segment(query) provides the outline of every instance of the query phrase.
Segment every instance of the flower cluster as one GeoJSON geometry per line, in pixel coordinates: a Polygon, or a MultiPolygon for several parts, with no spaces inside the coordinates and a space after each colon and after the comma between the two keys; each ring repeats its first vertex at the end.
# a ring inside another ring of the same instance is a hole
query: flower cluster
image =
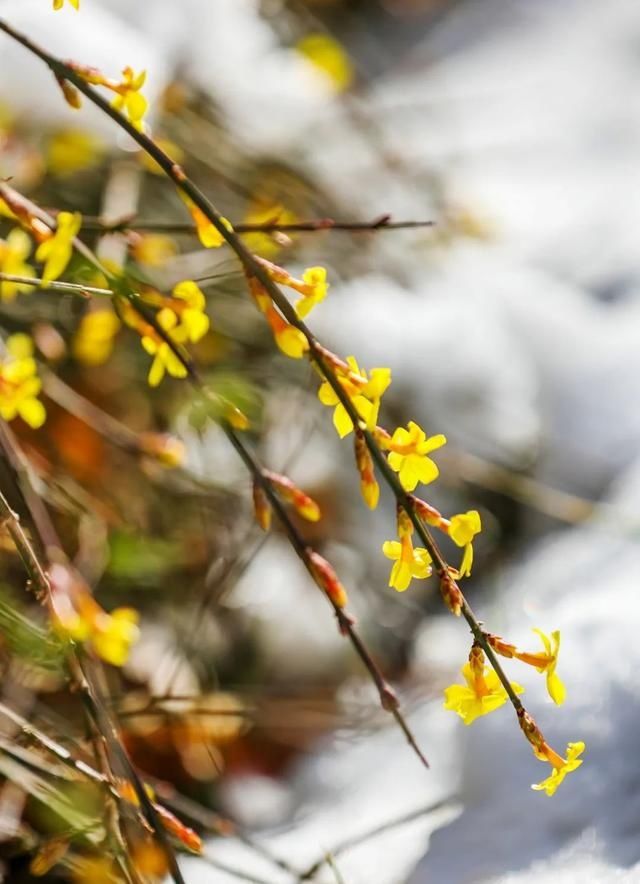
{"type": "MultiPolygon", "coordinates": [[[[102,87],[110,91],[115,96],[112,101],[112,107],[116,110],[124,113],[133,127],[142,132],[143,127],[143,119],[148,107],[147,99],[140,93],[146,81],[146,70],[136,73],[129,65],[122,70],[122,79],[118,81],[107,77],[95,68],[72,62],[68,66],[89,85],[102,87]]],[[[78,90],[70,81],[59,77],[58,81],[68,104],[76,110],[81,106],[81,99],[78,90]]],[[[70,0],[75,3],[79,0],[70,0]]]]}
{"type": "MultiPolygon", "coordinates": [[[[369,430],[373,431],[376,426],[382,397],[391,382],[391,373],[389,368],[373,368],[369,375],[360,369],[354,356],[348,356],[345,364],[336,366],[336,379],[369,430]]],[[[353,422],[335,390],[328,381],[324,379],[318,391],[318,397],[322,404],[334,407],[333,424],[341,439],[348,435],[354,430],[353,422]]]]}
{"type": "Polygon", "coordinates": [[[148,385],[155,387],[159,385],[166,373],[175,378],[185,378],[188,372],[184,362],[176,352],[187,343],[196,343],[206,334],[210,326],[210,321],[206,311],[206,299],[199,287],[192,280],[185,280],[175,285],[171,297],[166,297],[152,290],[145,294],[145,299],[156,307],[162,305],[155,317],[158,328],[142,319],[128,303],[120,304],[120,312],[125,322],[140,333],[142,345],[146,352],[153,357],[148,376],[148,385]]]}
{"type": "Polygon", "coordinates": [[[327,272],[323,266],[308,267],[304,272],[301,280],[294,277],[285,269],[263,258],[256,258],[271,279],[277,284],[284,285],[303,296],[294,306],[299,319],[305,318],[317,304],[321,303],[326,297],[328,291],[327,272]]]}
{"type": "Polygon", "coordinates": [[[32,428],[36,429],[43,425],[46,418],[46,412],[42,403],[37,397],[41,389],[41,382],[37,375],[37,368],[33,353],[33,343],[30,337],[24,334],[14,334],[5,341],[5,354],[0,360],[0,417],[9,421],[19,416],[32,428]]]}
{"type": "MultiPolygon", "coordinates": [[[[445,690],[445,709],[456,712],[463,720],[465,725],[470,725],[479,717],[487,714],[501,707],[508,699],[508,694],[494,670],[487,668],[483,651],[475,644],[471,650],[468,661],[463,667],[461,671],[466,683],[465,685],[453,684],[445,690]]],[[[517,694],[522,693],[524,688],[515,683],[511,683],[512,690],[517,694]]]]}
{"type": "MultiPolygon", "coordinates": [[[[72,257],[74,242],[82,223],[82,215],[78,212],[61,211],[57,215],[54,229],[39,216],[37,207],[6,184],[1,184],[2,196],[0,203],[0,214],[18,221],[23,229],[11,231],[6,241],[0,241],[0,265],[4,273],[34,277],[33,269],[25,262],[31,251],[31,243],[24,231],[31,235],[39,245],[35,254],[35,260],[44,264],[41,274],[44,285],[59,278],[65,270],[72,257]]],[[[11,300],[21,288],[8,288],[9,296],[3,288],[4,299],[11,300]]]]}
{"type": "MultiPolygon", "coordinates": [[[[383,471],[398,500],[397,539],[384,542],[383,554],[393,561],[389,585],[402,593],[414,579],[427,579],[436,569],[444,601],[455,616],[463,614],[474,634],[474,643],[462,671],[465,684],[453,684],[445,690],[445,708],[456,712],[467,726],[511,700],[536,757],[552,766],[550,777],[532,787],[552,796],[567,774],[582,764],[583,743],[569,743],[565,759],[553,750],[517,698],[524,688],[507,680],[495,654],[529,665],[546,676],[547,690],[556,705],[564,702],[565,688],[556,672],[560,640],[559,631],[548,635],[536,629],[544,648],[531,653],[483,630],[455,581],[472,574],[474,538],[482,531],[481,515],[474,509],[448,518],[412,494],[419,484],[427,485],[438,479],[439,467],[430,455],[447,443],[443,434],[429,436],[414,420],[390,433],[378,424],[382,399],[391,382],[390,368],[362,371],[353,355],[343,360],[316,343],[302,321],[328,296],[327,270],[321,266],[308,267],[299,278],[262,257],[253,256],[261,270],[245,269],[251,295],[270,327],[279,349],[295,360],[310,354],[323,379],[317,392],[321,403],[333,409],[333,423],[341,439],[354,432],[354,448],[362,495],[368,507],[374,508],[380,498],[375,466],[383,471]],[[447,565],[425,526],[438,529],[463,551],[459,569],[447,565]],[[300,295],[292,308],[271,294],[265,275],[300,295]],[[413,546],[414,530],[422,537],[425,547],[413,546]]],[[[153,319],[125,304],[121,311],[123,319],[138,330],[144,350],[153,357],[147,381],[155,388],[167,374],[184,379],[190,370],[181,348],[202,338],[210,327],[204,296],[193,280],[178,283],[170,298],[150,292],[140,297],[158,310],[153,319]]],[[[52,602],[55,626],[70,639],[89,643],[100,658],[122,666],[138,633],[136,612],[123,607],[109,614],[100,607],[85,586],[70,578],[68,569],[61,575],[52,574],[52,602]]],[[[19,414],[35,428],[44,421],[44,409],[35,395],[40,391],[30,339],[16,335],[7,344],[7,356],[0,364],[0,415],[8,420],[19,414]]],[[[26,201],[6,200],[7,209],[38,242],[35,259],[42,264],[43,285],[57,279],[68,266],[83,218],[77,213],[59,212],[54,230],[44,214],[32,211],[26,201]]],[[[119,81],[108,79],[98,70],[73,63],[58,78],[66,100],[74,108],[80,107],[79,81],[106,89],[113,94],[112,107],[127,117],[129,124],[141,132],[148,103],[141,93],[147,74],[126,66],[119,81]]],[[[318,504],[283,475],[263,470],[253,488],[256,519],[265,531],[270,526],[272,505],[281,512],[280,499],[293,506],[298,514],[312,522],[321,518],[318,504]]],[[[97,363],[108,357],[119,322],[109,311],[95,312],[84,319],[75,344],[76,355],[97,363]]],[[[347,88],[353,75],[348,60],[337,43],[313,34],[299,45],[299,51],[329,76],[337,89],[347,88]]],[[[347,601],[346,593],[330,563],[298,540],[294,546],[334,608],[342,629],[349,629],[350,617],[341,611],[347,601]]],[[[231,224],[219,214],[203,211],[191,197],[181,192],[203,247],[216,249],[227,239],[242,259],[231,224]]],[[[13,232],[0,246],[0,266],[6,274],[30,277],[31,241],[13,232]]],[[[20,283],[0,290],[3,300],[15,299],[20,283]]],[[[156,245],[162,250],[166,244],[158,240],[149,253],[154,262],[156,245]]],[[[62,9],[65,0],[53,0],[54,9],[62,9]]],[[[68,0],[78,10],[80,0],[68,0]]],[[[234,423],[227,413],[221,419],[234,423]]]]}
{"type": "Polygon", "coordinates": [[[582,765],[582,760],[578,757],[585,751],[585,745],[582,741],[567,743],[567,757],[563,758],[549,745],[533,719],[528,713],[524,712],[520,717],[519,721],[522,731],[531,745],[536,758],[551,765],[551,774],[540,783],[531,785],[534,791],[544,791],[549,798],[554,795],[558,787],[564,780],[567,774],[572,772],[582,765]]]}
{"type": "MultiPolygon", "coordinates": [[[[462,671],[467,686],[453,685],[445,689],[445,708],[457,712],[468,726],[478,717],[487,714],[503,705],[510,695],[495,671],[485,672],[484,657],[479,647],[474,643],[469,658],[462,671]]],[[[546,674],[547,689],[552,700],[559,705],[564,702],[566,690],[556,671],[561,634],[555,630],[549,637],[539,629],[535,629],[543,644],[543,652],[520,651],[516,646],[493,634],[485,633],[488,644],[498,654],[509,659],[516,659],[535,668],[538,672],[546,674]]],[[[582,764],[579,758],[586,746],[581,742],[568,744],[567,757],[563,758],[548,745],[532,717],[522,709],[519,713],[522,730],[532,746],[536,757],[549,763],[552,768],[550,776],[539,784],[533,786],[533,790],[544,790],[548,796],[553,795],[566,776],[582,764]]],[[[513,694],[520,694],[524,689],[514,683],[509,683],[513,694]]]]}
{"type": "Polygon", "coordinates": [[[88,644],[101,659],[115,666],[122,666],[127,661],[131,647],[138,638],[139,630],[137,625],[139,618],[138,614],[133,608],[118,608],[108,613],[97,603],[82,580],[63,564],[54,564],[50,571],[51,598],[53,625],[57,632],[70,640],[88,644]]]}

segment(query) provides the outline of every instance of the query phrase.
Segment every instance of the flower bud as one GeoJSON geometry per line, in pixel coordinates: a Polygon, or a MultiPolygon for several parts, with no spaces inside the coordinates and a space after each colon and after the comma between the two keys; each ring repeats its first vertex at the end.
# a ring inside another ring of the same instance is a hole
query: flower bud
{"type": "Polygon", "coordinates": [[[263,488],[258,482],[254,480],[253,489],[253,496],[254,512],[256,520],[260,527],[265,531],[269,530],[271,522],[272,509],[263,488]]]}
{"type": "Polygon", "coordinates": [[[330,563],[316,552],[312,550],[309,554],[309,563],[315,579],[319,586],[326,594],[330,600],[336,607],[341,608],[345,607],[348,600],[346,592],[330,563]]]}
{"type": "Polygon", "coordinates": [[[463,602],[463,596],[457,584],[449,572],[444,572],[440,578],[440,587],[443,600],[451,612],[456,616],[460,616],[463,602]]]}

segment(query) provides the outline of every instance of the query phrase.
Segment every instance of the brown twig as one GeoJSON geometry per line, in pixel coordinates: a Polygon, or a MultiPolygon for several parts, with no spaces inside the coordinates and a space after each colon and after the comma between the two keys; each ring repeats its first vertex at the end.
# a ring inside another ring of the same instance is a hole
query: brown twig
{"type": "MultiPolygon", "coordinates": [[[[369,221],[338,221],[329,217],[289,223],[268,222],[260,224],[242,223],[232,223],[233,228],[238,234],[255,233],[288,233],[332,231],[353,232],[373,232],[412,229],[421,229],[435,226],[436,222],[428,220],[393,221],[391,215],[383,214],[369,221]]],[[[138,219],[134,216],[127,216],[112,222],[105,221],[98,216],[84,216],[83,221],[83,230],[92,232],[96,231],[108,233],[132,231],[140,232],[183,233],[196,233],[196,228],[194,224],[175,222],[160,222],[138,219]]]]}

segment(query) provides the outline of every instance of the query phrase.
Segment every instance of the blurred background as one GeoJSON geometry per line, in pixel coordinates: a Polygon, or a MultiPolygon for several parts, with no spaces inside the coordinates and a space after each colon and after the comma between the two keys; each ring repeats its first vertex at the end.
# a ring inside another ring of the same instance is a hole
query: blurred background
{"type": "MultiPolygon", "coordinates": [[[[146,383],[149,358],[125,326],[100,350],[82,337],[90,301],[50,292],[1,299],[2,331],[31,330],[39,350],[48,418],[41,431],[12,423],[68,552],[106,609],[131,604],[141,611],[141,636],[125,668],[108,672],[110,696],[131,756],[165,802],[207,837],[207,858],[183,861],[186,880],[384,884],[636,881],[640,867],[640,769],[636,761],[640,496],[640,253],[638,249],[640,9],[634,0],[250,0],[85,0],[54,15],[47,0],[2,0],[0,15],[52,52],[118,75],[125,65],[147,70],[151,130],[233,223],[433,221],[431,228],[246,235],[251,249],[299,274],[306,265],[326,265],[332,289],[309,322],[323,342],[367,367],[390,365],[393,377],[381,418],[390,429],[411,419],[449,439],[437,458],[442,476],[424,496],[446,514],[478,508],[483,523],[468,597],[487,628],[522,646],[536,646],[531,627],[563,631],[559,670],[569,693],[563,708],[551,707],[536,673],[511,673],[527,688],[526,701],[554,748],[585,740],[585,764],[551,800],[528,789],[541,772],[507,707],[467,728],[442,706],[442,689],[457,679],[470,645],[467,628],[444,611],[434,581],[415,582],[403,596],[389,588],[381,543],[394,536],[394,507],[388,494],[373,514],[361,505],[350,442],[340,442],[316,397],[317,379],[307,365],[279,355],[229,249],[205,250],[179,227],[187,217],[173,187],[94,109],[69,110],[46,68],[5,37],[0,40],[0,176],[44,206],[83,212],[83,237],[103,259],[126,265],[133,278],[168,291],[179,279],[198,279],[213,326],[193,350],[206,380],[252,418],[251,441],[265,465],[288,474],[321,504],[324,519],[300,529],[338,569],[369,647],[398,692],[432,769],[426,773],[378,705],[375,690],[278,528],[264,536],[254,523],[249,482],[237,457],[214,424],[201,425],[189,386],[170,378],[154,391],[146,383]],[[171,471],[143,452],[165,432],[185,445],[184,465],[171,471]],[[124,220],[128,229],[106,234],[103,225],[124,220]]],[[[85,736],[79,704],[66,690],[59,657],[43,653],[43,616],[24,591],[22,570],[7,541],[1,562],[2,700],[80,754],[85,736]]],[[[14,762],[0,765],[0,848],[6,881],[25,881],[38,840],[82,823],[41,812],[43,771],[32,788],[20,785],[14,762]]],[[[69,880],[63,866],[48,874],[51,880],[69,880]]]]}

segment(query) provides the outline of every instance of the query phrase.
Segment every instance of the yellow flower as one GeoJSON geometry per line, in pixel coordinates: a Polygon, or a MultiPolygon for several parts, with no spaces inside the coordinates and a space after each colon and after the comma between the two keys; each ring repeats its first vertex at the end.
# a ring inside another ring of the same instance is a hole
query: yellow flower
{"type": "Polygon", "coordinates": [[[566,760],[561,757],[545,744],[545,750],[536,753],[537,757],[550,763],[553,769],[550,776],[538,784],[532,785],[532,789],[538,791],[544,791],[548,797],[552,796],[563,781],[567,774],[575,770],[583,763],[578,757],[584,752],[585,746],[583,741],[568,743],[566,760]]]}
{"type": "Polygon", "coordinates": [[[533,666],[540,672],[546,673],[547,690],[551,698],[558,706],[564,702],[566,695],[566,688],[556,672],[557,661],[560,645],[560,634],[558,630],[552,632],[550,637],[538,629],[532,630],[539,636],[543,644],[544,652],[534,653],[521,652],[516,650],[513,656],[519,660],[533,666]]]}
{"type": "Polygon", "coordinates": [[[328,291],[328,284],[326,280],[327,272],[324,267],[318,266],[306,269],[303,274],[303,281],[304,287],[298,289],[303,295],[302,299],[296,303],[295,308],[298,317],[302,319],[306,317],[316,305],[325,299],[328,291]]]}
{"type": "MultiPolygon", "coordinates": [[[[188,209],[196,228],[201,244],[207,248],[218,248],[226,241],[217,228],[207,217],[197,205],[185,194],[180,191],[180,195],[188,209]]],[[[222,217],[221,220],[223,226],[230,231],[234,230],[231,224],[226,218],[222,217]]]]}
{"type": "Polygon", "coordinates": [[[139,637],[138,621],[139,617],[137,612],[130,608],[118,608],[108,613],[98,604],[77,574],[62,564],[54,563],[49,571],[51,588],[52,622],[54,629],[63,636],[74,641],[89,643],[97,655],[113,665],[121,666],[126,662],[132,645],[139,637]]]}
{"type": "Polygon", "coordinates": [[[124,112],[133,126],[140,131],[143,129],[143,118],[148,106],[147,101],[140,91],[146,81],[146,70],[136,74],[131,67],[127,66],[122,70],[123,78],[121,83],[115,85],[112,89],[118,93],[112,102],[112,107],[119,111],[124,112]]]}
{"type": "Polygon", "coordinates": [[[168,434],[149,432],[140,434],[139,439],[141,448],[145,453],[154,458],[160,463],[169,468],[176,468],[184,464],[185,456],[185,446],[183,442],[175,437],[168,434]]]}
{"type": "Polygon", "coordinates": [[[177,284],[173,290],[173,296],[185,305],[179,305],[178,314],[181,326],[186,330],[187,339],[192,342],[196,342],[204,336],[210,327],[210,320],[205,312],[206,304],[205,296],[195,282],[188,279],[177,284]]]}
{"type": "Polygon", "coordinates": [[[406,534],[401,537],[400,541],[384,541],[382,551],[387,558],[395,561],[390,574],[389,585],[401,593],[409,587],[412,579],[426,579],[432,574],[431,558],[427,550],[420,547],[414,548],[412,542],[410,534],[406,534]]]}
{"type": "Polygon", "coordinates": [[[127,66],[122,70],[123,78],[122,82],[113,87],[117,93],[112,102],[112,107],[119,111],[124,111],[134,127],[140,131],[143,127],[143,118],[148,106],[147,100],[140,92],[146,80],[146,70],[136,74],[131,67],[127,66]]]}
{"type": "MultiPolygon", "coordinates": [[[[373,429],[377,421],[381,398],[391,382],[391,373],[389,368],[376,368],[371,370],[369,378],[366,372],[361,371],[354,356],[349,356],[346,361],[349,367],[349,371],[337,372],[338,379],[343,389],[361,418],[365,421],[368,429],[373,429]]],[[[322,404],[335,407],[333,418],[333,424],[341,439],[353,431],[353,423],[344,406],[327,380],[324,380],[318,391],[318,397],[322,404]]]]}
{"type": "Polygon", "coordinates": [[[299,318],[305,317],[317,303],[321,302],[326,296],[328,288],[326,268],[319,266],[308,268],[304,271],[302,280],[293,277],[286,269],[259,256],[254,256],[272,280],[280,285],[284,285],[301,294],[303,298],[294,306],[299,318]]]}
{"type": "Polygon", "coordinates": [[[427,438],[423,430],[414,422],[410,421],[407,428],[397,428],[387,444],[391,451],[388,457],[389,464],[393,470],[399,473],[400,482],[406,491],[413,491],[419,482],[427,484],[435,480],[439,474],[438,466],[428,457],[429,453],[443,446],[446,442],[445,436],[440,434],[427,438]]]}
{"type": "MultiPolygon", "coordinates": [[[[249,207],[244,219],[245,225],[267,225],[272,224],[285,225],[294,223],[298,218],[294,213],[280,204],[265,200],[255,199],[249,207]]],[[[283,244],[290,244],[289,234],[277,231],[272,232],[251,232],[242,235],[247,246],[252,252],[257,253],[264,258],[275,257],[281,249],[283,244]]]]}
{"type": "Polygon", "coordinates": [[[79,212],[72,213],[64,211],[57,215],[57,227],[50,237],[40,244],[36,252],[36,260],[45,264],[42,274],[43,284],[58,279],[64,271],[72,257],[73,247],[73,241],[80,229],[82,222],[82,216],[79,212]]]}
{"type": "Polygon", "coordinates": [[[448,534],[457,546],[464,547],[463,559],[459,571],[459,577],[470,576],[473,559],[473,539],[481,530],[481,522],[479,513],[474,509],[463,514],[459,514],[452,517],[448,529],[448,534]]]}
{"type": "MultiPolygon", "coordinates": [[[[64,4],[64,0],[53,0],[53,10],[60,10],[64,4]]],[[[79,4],[80,0],[68,0],[71,6],[77,10],[79,10],[79,4]]]]}
{"type": "MultiPolygon", "coordinates": [[[[445,690],[445,709],[455,711],[463,720],[465,725],[471,725],[476,718],[489,713],[503,705],[507,701],[508,696],[496,673],[491,669],[483,666],[480,671],[474,671],[470,663],[466,663],[461,670],[467,685],[453,684],[445,690]]],[[[512,682],[511,686],[516,694],[523,693],[524,687],[512,682]]]]}
{"type": "Polygon", "coordinates": [[[33,343],[26,334],[16,334],[6,339],[6,355],[0,363],[0,417],[9,422],[19,416],[34,429],[41,427],[46,418],[45,408],[37,397],[41,387],[33,354],[33,343]]]}
{"type": "Polygon", "coordinates": [[[107,361],[112,352],[115,338],[121,324],[115,313],[109,309],[98,309],[86,313],[82,318],[73,342],[73,354],[77,360],[87,365],[100,365],[107,361]]]}
{"type": "Polygon", "coordinates": [[[102,144],[92,134],[76,129],[64,129],[53,135],[46,148],[46,157],[48,170],[55,175],[62,177],[69,176],[75,172],[92,167],[100,160],[103,150],[102,144]]]}
{"type": "MultiPolygon", "coordinates": [[[[8,235],[6,240],[0,240],[0,271],[7,274],[16,276],[31,277],[35,275],[32,267],[25,262],[30,253],[32,248],[31,238],[20,228],[14,228],[8,235]]],[[[6,302],[13,301],[18,293],[31,291],[32,286],[0,280],[0,299],[6,302]]]]}
{"type": "Polygon", "coordinates": [[[178,250],[173,240],[169,237],[162,234],[142,234],[135,242],[132,249],[134,258],[138,263],[155,268],[163,266],[166,262],[177,254],[178,250]]]}
{"type": "MultiPolygon", "coordinates": [[[[382,396],[391,383],[391,369],[384,367],[372,369],[369,375],[367,383],[361,392],[370,401],[371,405],[368,418],[366,420],[368,430],[373,431],[377,423],[382,396]]],[[[367,377],[366,371],[363,375],[367,377]]]]}
{"type": "MultiPolygon", "coordinates": [[[[148,375],[148,384],[153,387],[158,386],[167,371],[172,377],[183,378],[187,376],[187,369],[168,344],[154,331],[149,333],[142,337],[141,342],[146,352],[154,356],[148,375]]],[[[156,318],[159,324],[169,335],[176,344],[183,344],[187,337],[187,329],[178,325],[178,318],[172,310],[165,308],[159,311],[156,318]]]]}
{"type": "Polygon", "coordinates": [[[139,637],[139,630],[137,625],[139,618],[138,612],[131,608],[117,608],[109,614],[103,611],[96,614],[91,626],[91,644],[99,657],[105,661],[115,666],[122,666],[128,659],[131,647],[139,637]]]}
{"type": "Polygon", "coordinates": [[[313,33],[303,38],[296,46],[297,50],[320,71],[327,77],[336,91],[341,92],[348,88],[353,79],[353,69],[348,56],[340,43],[327,34],[313,33]]]}
{"type": "Polygon", "coordinates": [[[273,332],[277,345],[282,352],[289,357],[297,359],[302,358],[309,348],[308,341],[302,332],[287,322],[271,304],[265,309],[264,314],[273,332]]]}

